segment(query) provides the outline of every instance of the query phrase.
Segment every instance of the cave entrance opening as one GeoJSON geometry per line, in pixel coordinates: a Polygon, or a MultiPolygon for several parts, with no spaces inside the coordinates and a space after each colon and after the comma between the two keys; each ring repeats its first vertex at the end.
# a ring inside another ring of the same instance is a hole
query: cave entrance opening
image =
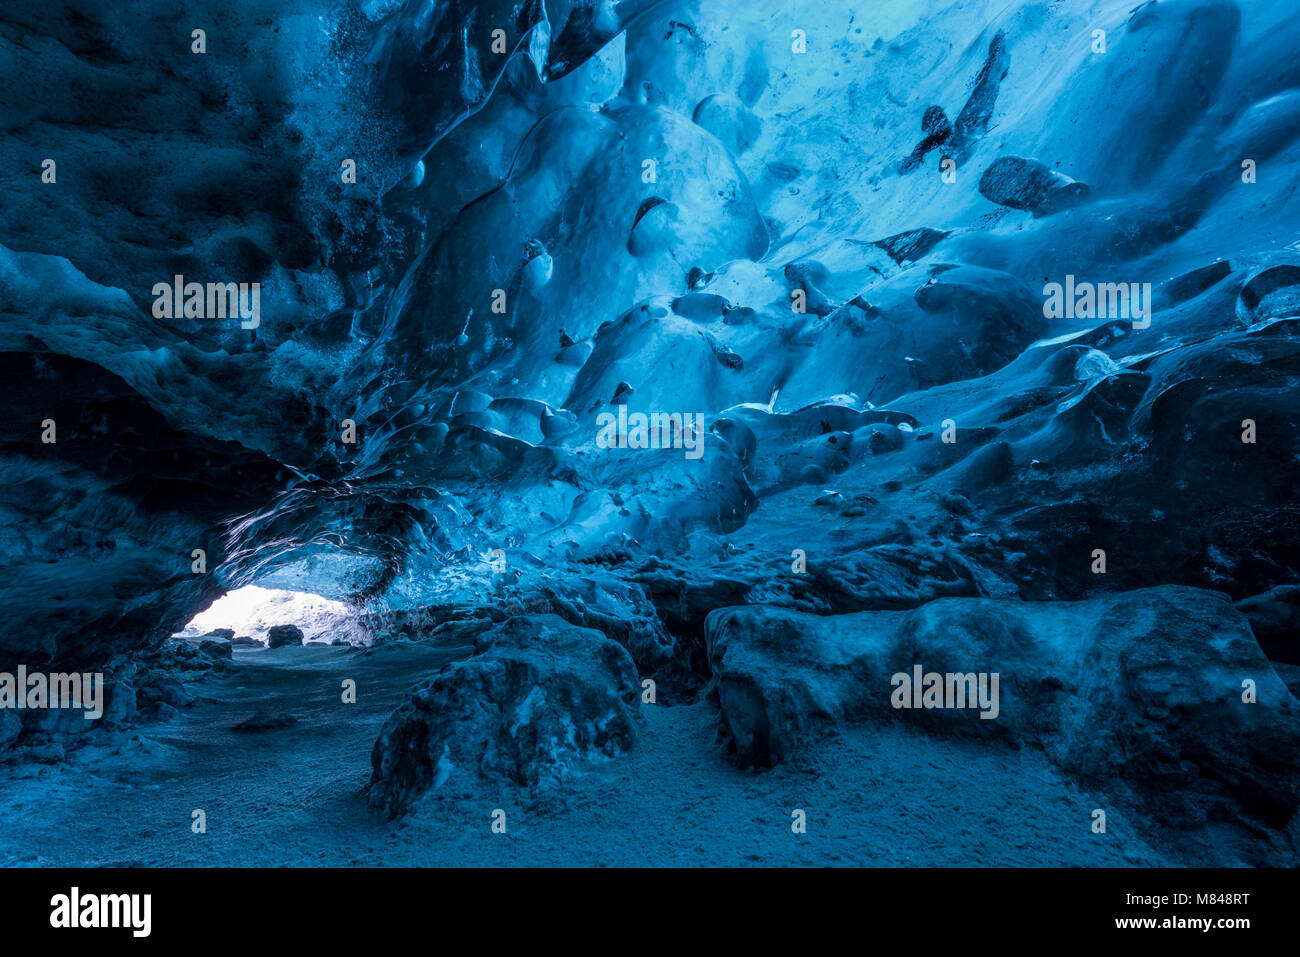
{"type": "Polygon", "coordinates": [[[306,592],[246,586],[228,592],[194,617],[176,637],[193,639],[224,631],[234,632],[226,638],[253,640],[262,644],[271,643],[271,629],[280,626],[293,626],[301,630],[301,643],[342,641],[354,644],[366,643],[354,610],[348,604],[306,592]]]}

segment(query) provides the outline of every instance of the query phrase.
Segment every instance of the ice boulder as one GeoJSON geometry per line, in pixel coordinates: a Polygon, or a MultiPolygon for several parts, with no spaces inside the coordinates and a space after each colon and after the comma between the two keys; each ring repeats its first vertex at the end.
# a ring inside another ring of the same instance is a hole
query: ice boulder
{"type": "Polygon", "coordinates": [[[422,792],[443,787],[454,775],[465,774],[501,779],[541,792],[564,781],[582,760],[618,755],[633,746],[639,687],[635,665],[625,648],[594,630],[572,626],[556,615],[512,617],[477,639],[475,656],[453,663],[420,684],[386,722],[372,750],[371,805],[395,817],[405,812],[422,792]]]}
{"type": "Polygon", "coordinates": [[[801,758],[816,740],[849,723],[908,723],[939,736],[968,735],[1042,749],[1057,766],[1090,782],[1120,782],[1171,820],[1203,819],[1212,806],[1282,828],[1300,805],[1300,782],[1289,765],[1300,741],[1300,707],[1261,651],[1246,620],[1223,594],[1188,587],[1160,586],[1076,602],[1031,603],[977,598],[942,598],[908,611],[876,611],[825,617],[768,607],[716,609],[706,620],[706,639],[722,723],[744,764],[767,765],[801,758]]]}

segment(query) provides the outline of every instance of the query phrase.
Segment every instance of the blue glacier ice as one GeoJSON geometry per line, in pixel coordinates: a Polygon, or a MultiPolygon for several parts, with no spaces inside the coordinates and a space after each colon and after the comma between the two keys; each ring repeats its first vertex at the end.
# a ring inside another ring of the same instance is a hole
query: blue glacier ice
{"type": "MultiPolygon", "coordinates": [[[[113,810],[115,836],[86,837],[56,862],[340,863],[374,837],[370,863],[637,863],[648,840],[672,863],[1296,864],[1300,845],[1300,402],[1300,24],[1288,5],[1259,0],[910,0],[741,3],[688,0],[182,0],[174,4],[17,0],[0,15],[0,160],[11,175],[0,213],[0,368],[5,407],[0,493],[0,670],[103,671],[110,703],[101,721],[0,707],[0,753],[13,817],[40,834],[113,810]],[[141,821],[160,813],[110,789],[130,774],[183,783],[160,796],[185,831],[197,791],[224,820],[244,821],[250,788],[289,796],[247,824],[265,839],[172,850],[141,821]],[[891,705],[892,674],[999,674],[999,716],[891,705]],[[839,821],[835,835],[789,843],[792,801],[839,821]],[[296,794],[338,825],[311,837],[283,827],[296,794]],[[519,822],[518,857],[492,844],[491,809],[519,822]],[[404,816],[420,839],[395,842],[388,818],[404,816]],[[269,604],[236,616],[223,595],[269,604]],[[103,812],[78,806],[77,774],[103,812]],[[1114,821],[1110,834],[1089,828],[1099,807],[1114,821]]],[[[22,846],[0,842],[0,863],[31,862],[22,846]]]]}

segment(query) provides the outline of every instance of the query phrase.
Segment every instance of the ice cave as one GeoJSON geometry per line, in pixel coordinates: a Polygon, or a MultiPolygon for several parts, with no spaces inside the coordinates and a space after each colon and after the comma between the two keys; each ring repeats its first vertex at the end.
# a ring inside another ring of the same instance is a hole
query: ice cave
{"type": "Polygon", "coordinates": [[[553,865],[1294,866],[1300,859],[1300,100],[1300,22],[1292,4],[1260,0],[713,0],[72,0],[16,0],[0,13],[6,195],[0,206],[0,597],[0,675],[102,676],[102,716],[19,695],[0,706],[0,863],[11,865],[553,865]]]}

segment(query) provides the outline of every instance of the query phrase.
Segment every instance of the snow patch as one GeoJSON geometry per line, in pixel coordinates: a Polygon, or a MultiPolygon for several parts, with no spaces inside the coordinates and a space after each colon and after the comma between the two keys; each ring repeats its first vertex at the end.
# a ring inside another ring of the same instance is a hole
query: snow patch
{"type": "Polygon", "coordinates": [[[193,618],[177,637],[194,638],[220,628],[233,629],[236,636],[248,636],[266,643],[268,630],[275,625],[294,624],[302,630],[306,641],[331,641],[339,637],[355,643],[368,643],[348,604],[309,593],[247,586],[229,592],[193,618]]]}

